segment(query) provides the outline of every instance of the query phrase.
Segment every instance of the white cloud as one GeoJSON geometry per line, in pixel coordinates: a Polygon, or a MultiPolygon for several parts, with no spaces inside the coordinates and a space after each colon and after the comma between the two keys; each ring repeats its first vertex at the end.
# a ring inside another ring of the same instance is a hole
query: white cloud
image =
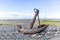
{"type": "Polygon", "coordinates": [[[47,16],[45,17],[55,19],[60,19],[60,13],[50,13],[52,14],[47,14],[47,16]]]}
{"type": "Polygon", "coordinates": [[[35,14],[31,13],[22,13],[18,15],[17,18],[19,18],[23,19],[27,18],[30,19],[28,18],[33,18],[33,15],[35,14]]]}
{"type": "Polygon", "coordinates": [[[33,15],[35,14],[31,13],[25,13],[13,12],[0,12],[0,19],[22,19],[29,18],[33,18],[33,15]]]}
{"type": "MultiPolygon", "coordinates": [[[[13,12],[0,12],[0,19],[22,19],[29,18],[27,19],[32,18],[33,18],[35,14],[36,13],[25,13],[13,12]]],[[[39,16],[41,18],[51,18],[56,19],[60,19],[60,13],[58,12],[54,13],[49,14],[51,13],[46,14],[44,13],[40,13],[39,16]]]]}
{"type": "Polygon", "coordinates": [[[0,12],[0,19],[15,19],[19,13],[17,12],[0,12]]]}

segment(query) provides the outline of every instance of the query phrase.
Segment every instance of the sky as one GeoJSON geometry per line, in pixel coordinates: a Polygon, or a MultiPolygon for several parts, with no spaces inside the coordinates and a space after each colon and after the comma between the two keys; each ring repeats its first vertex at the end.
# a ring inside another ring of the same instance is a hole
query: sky
{"type": "Polygon", "coordinates": [[[35,13],[34,12],[34,8],[40,9],[38,10],[40,11],[39,14],[40,19],[60,19],[60,0],[0,0],[0,19],[32,19],[35,13]]]}

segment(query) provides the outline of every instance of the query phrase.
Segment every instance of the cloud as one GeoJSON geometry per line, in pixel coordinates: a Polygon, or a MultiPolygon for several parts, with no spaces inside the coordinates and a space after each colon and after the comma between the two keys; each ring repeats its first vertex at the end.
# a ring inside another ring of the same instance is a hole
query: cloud
{"type": "Polygon", "coordinates": [[[25,19],[28,18],[26,19],[32,18],[34,14],[32,13],[22,13],[18,15],[17,18],[24,19],[25,19]]]}
{"type": "Polygon", "coordinates": [[[16,17],[17,17],[19,13],[17,12],[0,12],[0,19],[16,19],[16,17]]]}
{"type": "MultiPolygon", "coordinates": [[[[30,19],[28,18],[32,19],[34,17],[35,13],[25,13],[13,12],[0,12],[0,19],[27,19],[25,18],[30,19]]],[[[40,16],[40,18],[44,18],[44,14],[39,14],[40,16]]]]}
{"type": "MultiPolygon", "coordinates": [[[[32,19],[34,17],[35,13],[25,13],[13,12],[0,12],[0,19],[27,19],[25,18],[30,19],[28,18],[32,19]]],[[[56,19],[60,19],[60,12],[56,12],[52,13],[40,13],[39,15],[40,19],[43,18],[43,19],[48,18],[56,19]]]]}
{"type": "Polygon", "coordinates": [[[31,13],[33,14],[29,13],[25,13],[13,12],[0,12],[0,19],[22,19],[29,18],[33,18],[33,15],[35,14],[31,13]]]}

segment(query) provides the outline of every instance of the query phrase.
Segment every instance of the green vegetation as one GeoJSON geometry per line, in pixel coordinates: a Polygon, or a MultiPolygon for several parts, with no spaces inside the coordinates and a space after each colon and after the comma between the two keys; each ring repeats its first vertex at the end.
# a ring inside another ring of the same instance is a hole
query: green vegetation
{"type": "MultiPolygon", "coordinates": [[[[47,24],[56,26],[60,26],[60,21],[56,21],[50,20],[41,20],[40,23],[43,24],[47,24]]],[[[25,24],[25,22],[20,22],[22,21],[18,22],[11,22],[7,21],[3,22],[5,21],[0,21],[0,25],[18,25],[25,24]]],[[[38,22],[34,22],[36,23],[33,25],[38,26],[39,25],[38,22]]],[[[28,24],[28,23],[27,22],[27,24],[28,24]]]]}
{"type": "Polygon", "coordinates": [[[0,21],[0,25],[14,25],[12,26],[16,25],[20,25],[24,23],[19,22],[6,22],[8,21],[4,22],[5,21],[1,22],[0,21]]]}
{"type": "MultiPolygon", "coordinates": [[[[56,26],[60,26],[60,21],[56,21],[50,20],[41,20],[41,24],[47,24],[56,26]]],[[[37,22],[36,25],[38,25],[37,22]]]]}

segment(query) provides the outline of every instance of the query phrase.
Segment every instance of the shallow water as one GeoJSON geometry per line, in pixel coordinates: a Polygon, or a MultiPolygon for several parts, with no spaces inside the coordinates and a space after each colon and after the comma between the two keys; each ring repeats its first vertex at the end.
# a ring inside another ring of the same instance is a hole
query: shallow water
{"type": "Polygon", "coordinates": [[[0,25],[0,40],[60,40],[60,27],[50,26],[44,31],[43,32],[31,35],[26,35],[19,33],[17,27],[16,26],[4,25],[0,25]]]}

